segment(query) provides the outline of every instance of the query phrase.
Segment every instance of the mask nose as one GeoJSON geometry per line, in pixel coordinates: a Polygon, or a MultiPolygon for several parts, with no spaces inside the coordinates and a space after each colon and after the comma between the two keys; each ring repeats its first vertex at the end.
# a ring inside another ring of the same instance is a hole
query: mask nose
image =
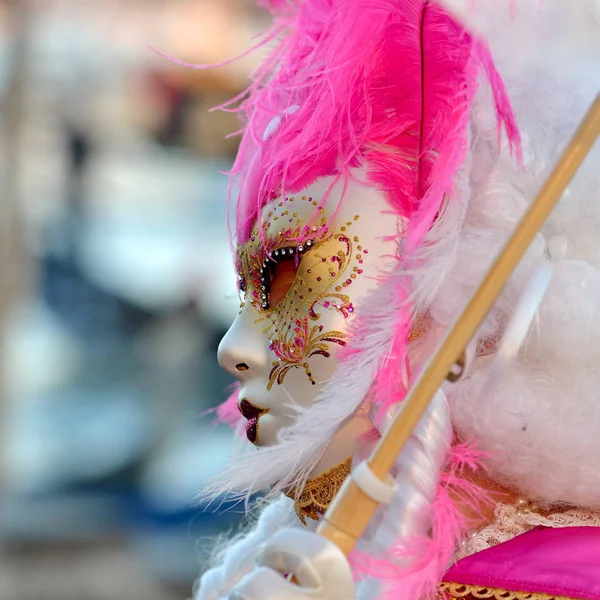
{"type": "Polygon", "coordinates": [[[236,319],[221,341],[218,348],[218,360],[221,367],[240,381],[254,379],[265,375],[268,364],[268,340],[266,334],[262,333],[260,326],[255,323],[253,318],[244,311],[236,319]]]}

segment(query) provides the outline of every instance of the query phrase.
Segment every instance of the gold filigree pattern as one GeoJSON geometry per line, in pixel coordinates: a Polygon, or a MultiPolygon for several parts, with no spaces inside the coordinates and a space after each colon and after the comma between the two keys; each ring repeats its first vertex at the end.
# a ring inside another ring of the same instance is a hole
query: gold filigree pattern
{"type": "MultiPolygon", "coordinates": [[[[271,367],[267,389],[283,383],[286,376],[292,369],[303,369],[312,384],[316,384],[308,360],[314,356],[330,357],[332,345],[346,346],[345,334],[338,330],[327,330],[323,325],[313,323],[321,319],[324,311],[334,310],[347,319],[354,314],[354,307],[345,291],[363,272],[361,266],[369,249],[363,248],[358,237],[350,235],[349,231],[354,221],[359,219],[358,214],[335,231],[330,230],[325,216],[318,217],[314,225],[305,225],[297,212],[290,208],[297,199],[290,197],[275,203],[262,224],[262,233],[255,228],[248,242],[238,249],[237,258],[240,288],[259,314],[257,323],[265,323],[263,333],[270,336],[270,347],[276,358],[271,367]],[[269,293],[271,279],[277,276],[277,265],[280,260],[294,260],[296,275],[285,295],[275,306],[271,306],[269,293]],[[272,230],[276,221],[286,225],[274,235],[272,230]]],[[[299,201],[311,203],[317,214],[324,212],[316,200],[303,196],[299,201]]]]}
{"type": "Polygon", "coordinates": [[[342,485],[351,472],[352,461],[350,457],[347,460],[329,470],[314,478],[309,480],[300,494],[294,489],[285,494],[294,500],[294,509],[303,526],[307,524],[306,519],[319,520],[320,516],[324,515],[342,485]]]}
{"type": "Polygon", "coordinates": [[[477,599],[514,600],[576,600],[570,597],[550,595],[542,593],[519,591],[512,591],[504,589],[490,587],[469,585],[452,582],[442,582],[440,585],[440,597],[447,600],[468,599],[466,600],[477,599]]]}
{"type": "Polygon", "coordinates": [[[278,359],[272,363],[267,389],[270,390],[275,383],[282,384],[286,374],[293,368],[302,366],[312,385],[316,384],[309,366],[308,359],[316,355],[320,355],[326,358],[330,358],[329,343],[333,343],[342,346],[346,345],[344,332],[332,330],[323,334],[323,325],[310,326],[308,318],[304,318],[295,320],[295,327],[290,331],[291,335],[271,341],[270,347],[278,359]]]}
{"type": "MultiPolygon", "coordinates": [[[[242,288],[247,297],[257,311],[266,312],[270,308],[268,302],[270,277],[279,260],[292,257],[298,267],[305,256],[320,243],[325,241],[331,237],[325,218],[321,217],[318,225],[304,226],[297,212],[293,212],[291,220],[293,225],[286,227],[274,235],[269,230],[271,223],[270,219],[263,224],[262,236],[255,227],[249,241],[238,248],[237,255],[237,267],[242,288]]],[[[282,214],[288,216],[290,210],[284,210],[282,214]]],[[[278,206],[284,206],[281,201],[278,206]]]]}

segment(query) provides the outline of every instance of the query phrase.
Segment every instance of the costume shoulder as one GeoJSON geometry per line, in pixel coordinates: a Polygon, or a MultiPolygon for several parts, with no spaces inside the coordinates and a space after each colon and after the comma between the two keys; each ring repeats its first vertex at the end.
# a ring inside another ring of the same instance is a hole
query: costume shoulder
{"type": "Polygon", "coordinates": [[[561,599],[600,600],[600,526],[576,526],[559,528],[537,528],[501,544],[462,559],[445,574],[442,589],[455,598],[484,598],[524,600],[534,598],[542,600],[561,599]]]}

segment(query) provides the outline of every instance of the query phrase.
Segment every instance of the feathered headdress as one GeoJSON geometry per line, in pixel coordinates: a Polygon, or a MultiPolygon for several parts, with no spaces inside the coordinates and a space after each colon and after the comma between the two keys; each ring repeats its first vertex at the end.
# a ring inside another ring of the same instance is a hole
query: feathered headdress
{"type": "MultiPolygon", "coordinates": [[[[236,208],[235,240],[243,244],[273,189],[293,193],[326,176],[348,180],[360,166],[373,186],[383,191],[392,209],[408,222],[408,232],[398,232],[399,261],[379,287],[357,310],[351,340],[336,372],[311,408],[300,412],[294,425],[281,432],[278,447],[253,449],[240,457],[204,492],[207,497],[227,491],[245,495],[268,486],[272,495],[283,488],[301,485],[338,428],[358,409],[366,396],[381,409],[402,402],[413,356],[407,344],[413,316],[427,309],[435,325],[445,328],[463,307],[510,230],[525,209],[591,94],[584,88],[551,48],[547,62],[537,57],[527,69],[514,69],[515,30],[525,57],[531,58],[540,41],[561,30],[557,25],[566,11],[580,25],[569,9],[553,12],[558,2],[522,3],[526,16],[520,30],[510,28],[521,3],[496,1],[492,12],[459,0],[447,0],[460,15],[472,7],[482,10],[473,22],[503,60],[520,120],[525,124],[525,173],[514,165],[520,161],[520,138],[504,86],[492,62],[487,45],[464,28],[434,0],[264,0],[275,21],[264,40],[278,40],[237,109],[246,123],[240,151],[231,173],[231,196],[236,208]],[[568,79],[568,94],[556,84],[558,76],[568,79]],[[502,128],[508,142],[503,147],[502,128]]],[[[585,362],[578,354],[581,340],[600,340],[600,332],[589,326],[591,315],[600,314],[600,263],[589,242],[600,218],[596,204],[587,199],[566,209],[542,232],[478,336],[483,349],[496,342],[533,268],[550,258],[557,263],[557,279],[552,283],[535,328],[525,344],[523,358],[504,381],[505,389],[487,388],[486,408],[475,412],[471,400],[479,393],[487,372],[483,366],[457,387],[452,400],[452,422],[463,432],[486,429],[488,460],[495,469],[494,456],[507,442],[489,433],[497,422],[520,433],[520,417],[528,419],[522,434],[523,444],[542,443],[544,424],[535,424],[535,403],[577,389],[578,396],[589,398],[600,382],[597,370],[589,367],[597,357],[597,348],[586,342],[585,362]],[[502,413],[502,399],[507,392],[525,398],[520,415],[502,413]],[[575,224],[587,233],[578,240],[575,224]]],[[[431,534],[414,541],[409,570],[375,560],[361,562],[371,577],[388,580],[393,597],[419,598],[433,590],[465,525],[447,489],[459,481],[460,465],[476,466],[479,457],[467,446],[455,445],[446,461],[438,492],[432,500],[431,534]]],[[[557,457],[568,457],[574,476],[564,480],[576,502],[589,503],[584,477],[560,436],[553,436],[545,464],[525,464],[515,452],[504,466],[507,480],[529,467],[531,488],[554,502],[569,494],[548,475],[557,457]]],[[[586,191],[578,196],[591,199],[598,188],[589,177],[570,189],[586,191]]],[[[570,46],[565,40],[578,38],[574,27],[570,35],[552,37],[554,48],[570,46]]],[[[397,518],[390,510],[378,526],[388,530],[397,518]]],[[[391,543],[392,555],[401,556],[407,546],[391,543]]]]}
{"type": "Polygon", "coordinates": [[[239,108],[247,125],[232,173],[239,190],[236,226],[237,242],[244,242],[262,206],[271,199],[270,191],[282,188],[292,193],[311,185],[317,178],[329,175],[348,177],[353,168],[366,164],[372,185],[384,191],[392,207],[411,221],[411,247],[418,245],[453,188],[453,178],[467,151],[466,133],[470,108],[482,71],[493,85],[498,119],[506,127],[511,143],[518,146],[518,135],[504,90],[484,43],[474,39],[433,0],[308,0],[300,2],[265,2],[276,18],[268,39],[279,36],[282,40],[259,70],[246,98],[239,108]]]}
{"type": "Polygon", "coordinates": [[[401,375],[407,362],[407,344],[412,318],[427,298],[431,301],[445,265],[427,270],[424,265],[453,247],[467,201],[456,175],[469,152],[469,121],[473,101],[480,83],[487,78],[495,109],[497,137],[503,125],[511,147],[519,157],[519,138],[506,93],[485,44],[472,36],[434,1],[428,0],[308,0],[301,2],[265,2],[276,18],[267,38],[281,40],[259,70],[239,109],[246,124],[239,153],[232,171],[232,194],[236,201],[236,241],[243,244],[273,189],[293,193],[328,175],[337,180],[351,178],[355,169],[362,166],[371,185],[384,192],[391,207],[408,222],[408,236],[399,238],[401,261],[373,296],[357,311],[352,337],[335,377],[327,384],[314,407],[300,415],[293,426],[282,432],[278,448],[259,448],[260,460],[253,453],[246,458],[253,466],[238,460],[208,493],[229,488],[243,494],[271,485],[274,491],[304,478],[342,421],[354,413],[371,388],[371,399],[383,408],[401,401],[406,391],[401,375]],[[416,283],[409,270],[427,271],[427,280],[416,283]]]}
{"type": "MultiPolygon", "coordinates": [[[[481,84],[491,96],[496,118],[492,130],[497,146],[504,128],[512,152],[520,159],[519,135],[505,91],[485,44],[470,34],[436,2],[428,0],[308,0],[301,2],[271,2],[267,4],[276,19],[267,39],[279,38],[278,45],[262,65],[238,110],[246,124],[239,153],[231,173],[231,192],[236,208],[235,242],[245,243],[264,205],[270,201],[274,189],[294,193],[326,176],[348,181],[360,167],[370,184],[383,192],[392,209],[408,224],[408,231],[398,232],[398,262],[381,284],[357,309],[349,343],[340,357],[340,365],[311,408],[300,412],[294,424],[280,433],[278,446],[253,449],[237,458],[202,494],[207,497],[229,492],[245,495],[266,488],[273,497],[279,490],[301,486],[341,425],[358,410],[367,396],[379,415],[403,399],[410,381],[409,333],[414,316],[430,304],[455,256],[458,237],[468,203],[468,183],[471,111],[481,84]]],[[[437,499],[434,542],[425,535],[412,548],[420,557],[408,585],[423,592],[433,587],[464,524],[446,492],[437,499]]],[[[435,473],[443,466],[447,449],[440,455],[435,473]]],[[[456,466],[462,461],[460,452],[453,454],[456,466]]],[[[432,472],[433,498],[438,476],[432,472]]],[[[221,411],[225,416],[235,397],[221,411]]],[[[390,530],[385,519],[381,528],[390,530]]]]}

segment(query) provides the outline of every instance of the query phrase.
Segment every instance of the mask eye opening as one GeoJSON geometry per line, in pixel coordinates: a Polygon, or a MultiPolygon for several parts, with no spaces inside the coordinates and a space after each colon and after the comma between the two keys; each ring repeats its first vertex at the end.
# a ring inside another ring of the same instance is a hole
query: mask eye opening
{"type": "Polygon", "coordinates": [[[288,246],[276,248],[269,253],[264,255],[259,271],[259,286],[257,298],[259,302],[260,310],[265,311],[270,309],[272,305],[271,298],[271,285],[277,273],[278,264],[292,260],[296,269],[300,263],[302,256],[314,246],[314,240],[309,239],[295,246],[288,246]]]}

